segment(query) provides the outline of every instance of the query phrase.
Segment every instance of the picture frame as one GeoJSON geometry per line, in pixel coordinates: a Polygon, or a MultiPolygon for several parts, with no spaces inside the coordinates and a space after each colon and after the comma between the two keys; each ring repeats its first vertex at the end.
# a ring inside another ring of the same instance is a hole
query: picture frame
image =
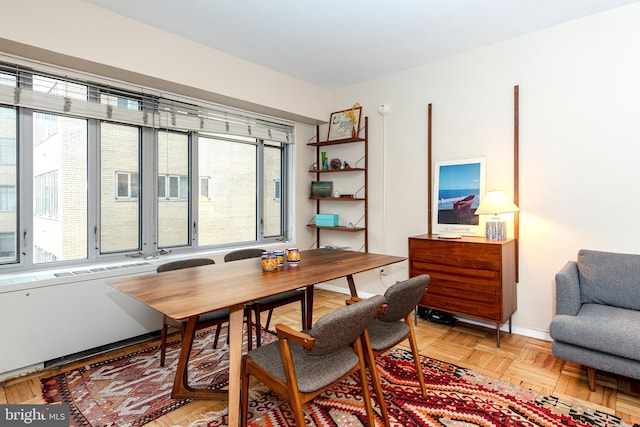
{"type": "Polygon", "coordinates": [[[357,135],[360,128],[360,124],[362,113],[362,106],[331,113],[329,123],[329,127],[327,140],[331,141],[332,140],[347,139],[357,135]]]}
{"type": "Polygon", "coordinates": [[[310,197],[315,198],[328,198],[332,197],[333,193],[333,181],[312,181],[311,186],[310,197]]]}
{"type": "Polygon", "coordinates": [[[451,235],[484,236],[484,231],[479,216],[474,213],[479,205],[480,199],[485,193],[486,169],[486,159],[481,157],[459,160],[452,160],[435,162],[433,188],[434,196],[432,210],[432,228],[434,234],[451,235]]]}

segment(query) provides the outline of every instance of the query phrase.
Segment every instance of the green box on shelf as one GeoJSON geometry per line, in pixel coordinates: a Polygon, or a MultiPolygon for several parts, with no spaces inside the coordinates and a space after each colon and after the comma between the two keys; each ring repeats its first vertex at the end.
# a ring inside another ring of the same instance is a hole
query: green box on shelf
{"type": "Polygon", "coordinates": [[[317,226],[334,227],[338,226],[339,222],[339,215],[337,214],[316,214],[316,220],[315,218],[316,224],[317,226]]]}

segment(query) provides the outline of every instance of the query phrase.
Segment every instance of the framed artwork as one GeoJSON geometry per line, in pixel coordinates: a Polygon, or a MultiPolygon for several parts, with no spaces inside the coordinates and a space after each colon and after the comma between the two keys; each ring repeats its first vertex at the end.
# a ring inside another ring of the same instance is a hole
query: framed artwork
{"type": "Polygon", "coordinates": [[[362,106],[332,113],[330,117],[328,136],[327,140],[334,140],[351,138],[355,134],[357,135],[358,131],[360,128],[360,123],[362,111],[362,106]]]}
{"type": "Polygon", "coordinates": [[[332,197],[333,191],[333,181],[312,181],[311,184],[311,188],[310,197],[332,197]]]}
{"type": "Polygon", "coordinates": [[[474,158],[470,159],[435,162],[433,189],[434,194],[432,211],[433,213],[432,224],[433,234],[442,234],[480,236],[484,236],[484,230],[481,226],[479,216],[474,213],[479,205],[481,196],[485,193],[486,163],[485,158],[474,158]]]}

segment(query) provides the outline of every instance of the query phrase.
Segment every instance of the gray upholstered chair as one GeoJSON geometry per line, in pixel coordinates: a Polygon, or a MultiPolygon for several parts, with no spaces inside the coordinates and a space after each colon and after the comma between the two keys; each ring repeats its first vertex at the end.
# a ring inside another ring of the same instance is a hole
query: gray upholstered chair
{"type": "Polygon", "coordinates": [[[414,331],[412,314],[424,293],[430,279],[429,275],[423,274],[395,284],[389,287],[384,295],[386,306],[385,311],[369,325],[368,330],[371,347],[376,357],[394,347],[405,340],[409,340],[419,383],[421,388],[422,395],[426,397],[427,393],[416,340],[414,331]]]}
{"type": "MultiPolygon", "coordinates": [[[[247,314],[248,346],[249,350],[252,350],[253,338],[252,340],[253,329],[251,312],[254,312],[256,332],[256,345],[258,348],[261,344],[261,313],[268,310],[268,314],[265,329],[268,330],[274,309],[295,302],[300,302],[301,306],[302,326],[305,327],[307,315],[306,298],[305,290],[301,289],[296,289],[267,297],[253,301],[246,306],[247,314]]],[[[234,251],[226,254],[224,258],[225,262],[233,261],[251,258],[262,257],[263,249],[248,248],[234,251]]]]}
{"type": "MultiPolygon", "coordinates": [[[[248,352],[242,359],[241,417],[243,427],[247,425],[250,376],[253,376],[279,395],[288,400],[293,410],[297,426],[305,426],[302,404],[310,401],[321,393],[351,374],[359,372],[363,398],[370,426],[376,426],[366,370],[367,364],[374,363],[373,354],[369,351],[365,351],[368,339],[366,332],[368,326],[378,314],[384,302],[384,297],[379,295],[344,307],[322,316],[311,329],[305,332],[298,332],[282,324],[276,325],[279,341],[269,343],[248,352]]],[[[388,416],[376,369],[372,373],[373,386],[380,406],[384,423],[388,426],[388,416]]]]}
{"type": "MultiPolygon", "coordinates": [[[[227,323],[229,319],[230,309],[222,309],[201,315],[198,320],[197,329],[202,329],[214,326],[217,326],[214,341],[214,347],[217,346],[222,324],[227,323]]],[[[192,259],[180,260],[162,264],[157,267],[157,273],[195,267],[199,266],[215,264],[214,260],[207,258],[196,258],[192,259]]],[[[164,366],[165,362],[168,326],[174,326],[180,329],[181,336],[183,335],[186,322],[173,319],[163,314],[163,323],[161,331],[161,353],[160,366],[164,366]]]]}

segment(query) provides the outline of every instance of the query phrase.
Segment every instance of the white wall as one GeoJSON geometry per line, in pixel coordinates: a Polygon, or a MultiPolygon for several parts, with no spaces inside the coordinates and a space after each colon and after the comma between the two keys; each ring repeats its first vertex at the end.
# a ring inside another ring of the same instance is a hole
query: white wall
{"type": "Polygon", "coordinates": [[[579,248],[640,253],[634,214],[640,210],[640,201],[636,198],[640,155],[640,56],[636,55],[640,37],[640,3],[590,17],[358,85],[336,93],[334,104],[335,109],[360,101],[370,119],[371,251],[402,255],[407,254],[407,237],[427,232],[427,104],[433,104],[433,161],[485,156],[487,160],[487,189],[498,188],[513,192],[513,86],[518,84],[520,92],[520,277],[518,288],[518,310],[514,317],[514,327],[546,333],[554,312],[554,274],[569,260],[575,260],[579,248]],[[383,119],[376,111],[382,102],[392,107],[387,119],[387,193],[383,200],[382,192],[383,119]],[[383,204],[387,206],[387,218],[383,224],[383,204]],[[386,229],[386,246],[381,232],[386,229]]]}
{"type": "MultiPolygon", "coordinates": [[[[25,43],[24,54],[41,55],[42,49],[71,58],[81,58],[80,65],[110,71],[115,75],[150,76],[148,83],[170,82],[226,98],[233,102],[289,117],[296,116],[304,123],[328,119],[329,114],[360,101],[370,119],[369,176],[370,251],[406,256],[408,236],[427,232],[427,104],[433,103],[434,161],[483,156],[487,158],[487,188],[512,189],[513,85],[520,85],[521,142],[520,185],[520,259],[519,308],[514,317],[514,330],[546,333],[554,310],[553,276],[581,248],[637,252],[633,213],[640,208],[633,188],[639,156],[640,123],[638,116],[640,61],[636,51],[640,37],[640,4],[635,4],[423,66],[330,93],[318,87],[251,64],[116,15],[79,0],[23,0],[3,9],[3,24],[0,28],[0,48],[17,54],[25,43]],[[376,109],[381,102],[391,106],[385,129],[376,109]],[[387,135],[386,158],[383,163],[383,131],[387,135]],[[200,64],[196,71],[182,65],[200,64]]],[[[313,245],[315,235],[304,226],[313,214],[314,204],[308,201],[309,164],[314,161],[314,150],[304,145],[315,129],[299,123],[296,151],[296,244],[303,249],[313,245]]],[[[388,268],[386,277],[371,273],[355,278],[364,293],[384,292],[384,287],[407,276],[405,263],[388,268]]]]}

